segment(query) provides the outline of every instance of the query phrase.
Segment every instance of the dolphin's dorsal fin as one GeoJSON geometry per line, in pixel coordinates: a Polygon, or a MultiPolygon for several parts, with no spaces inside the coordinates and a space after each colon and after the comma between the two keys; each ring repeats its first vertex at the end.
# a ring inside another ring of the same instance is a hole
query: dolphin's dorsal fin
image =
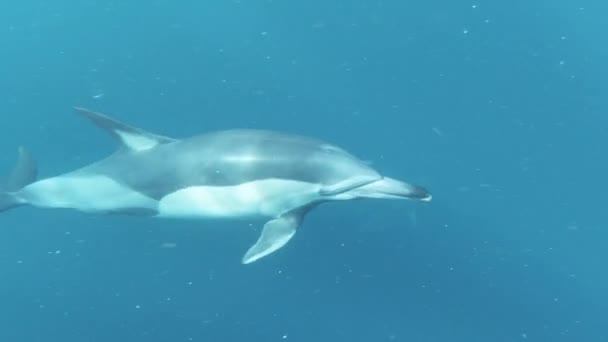
{"type": "Polygon", "coordinates": [[[135,127],[133,127],[118,121],[106,115],[88,110],[80,107],[75,107],[78,113],[90,120],[97,126],[103,129],[112,135],[115,139],[119,141],[124,148],[133,151],[144,151],[156,147],[157,145],[164,144],[176,141],[175,139],[151,133],[135,127]]]}

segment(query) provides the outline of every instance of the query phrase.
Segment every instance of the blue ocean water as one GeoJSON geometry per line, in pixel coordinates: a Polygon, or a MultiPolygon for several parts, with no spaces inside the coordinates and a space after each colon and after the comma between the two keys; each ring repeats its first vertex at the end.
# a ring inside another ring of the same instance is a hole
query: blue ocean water
{"type": "Polygon", "coordinates": [[[605,269],[608,213],[605,208],[608,134],[606,12],[608,4],[599,0],[563,1],[329,1],[232,0],[216,1],[25,1],[0,3],[0,170],[11,171],[18,145],[26,145],[36,157],[43,177],[65,172],[108,155],[116,147],[112,139],[73,113],[72,106],[85,106],[154,132],[176,137],[235,127],[274,129],[318,137],[346,148],[388,175],[424,185],[435,195],[431,203],[368,201],[329,204],[314,210],[287,247],[255,264],[240,265],[240,257],[257,238],[261,223],[180,221],[89,215],[71,211],[20,208],[0,215],[0,341],[89,342],[106,341],[333,341],[468,341],[607,341],[608,279],[605,269]]]}

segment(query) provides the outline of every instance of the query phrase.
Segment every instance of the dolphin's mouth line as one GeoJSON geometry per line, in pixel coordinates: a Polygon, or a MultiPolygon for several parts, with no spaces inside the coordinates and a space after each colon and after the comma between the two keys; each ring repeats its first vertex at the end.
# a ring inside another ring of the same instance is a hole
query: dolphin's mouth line
{"type": "Polygon", "coordinates": [[[350,179],[328,186],[326,186],[320,189],[319,194],[322,196],[333,196],[345,193],[367,186],[376,182],[382,179],[381,175],[379,178],[361,177],[360,179],[350,179]]]}
{"type": "Polygon", "coordinates": [[[357,196],[371,198],[400,199],[407,199],[427,202],[431,201],[432,196],[426,188],[416,185],[404,182],[388,177],[383,176],[379,179],[360,186],[352,190],[357,196]]]}

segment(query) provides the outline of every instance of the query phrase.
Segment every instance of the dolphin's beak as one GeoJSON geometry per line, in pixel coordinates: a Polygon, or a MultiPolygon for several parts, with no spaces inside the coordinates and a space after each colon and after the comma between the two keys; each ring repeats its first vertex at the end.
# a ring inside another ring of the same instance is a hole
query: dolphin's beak
{"type": "Polygon", "coordinates": [[[374,198],[401,199],[407,199],[427,202],[431,201],[432,197],[428,190],[422,187],[397,180],[391,178],[385,177],[381,179],[363,186],[356,189],[357,193],[360,197],[374,198]]]}

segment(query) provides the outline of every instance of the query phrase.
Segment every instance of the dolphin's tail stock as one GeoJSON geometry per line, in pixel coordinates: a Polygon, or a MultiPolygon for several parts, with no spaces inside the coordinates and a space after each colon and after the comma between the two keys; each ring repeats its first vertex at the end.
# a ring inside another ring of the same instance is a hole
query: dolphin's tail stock
{"type": "Polygon", "coordinates": [[[20,146],[19,150],[17,163],[5,184],[0,187],[0,212],[2,212],[25,204],[23,200],[19,199],[15,194],[24,187],[34,182],[37,177],[37,167],[30,153],[24,148],[20,146]]]}

